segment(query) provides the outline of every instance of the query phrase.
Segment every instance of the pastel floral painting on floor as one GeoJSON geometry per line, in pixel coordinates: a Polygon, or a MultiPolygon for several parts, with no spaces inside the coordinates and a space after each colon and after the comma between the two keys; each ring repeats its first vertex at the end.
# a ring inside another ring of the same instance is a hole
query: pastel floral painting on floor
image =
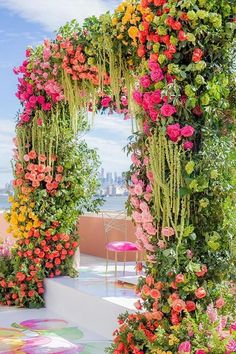
{"type": "Polygon", "coordinates": [[[104,353],[104,348],[110,344],[104,341],[87,341],[83,338],[84,334],[78,327],[70,327],[67,321],[56,319],[51,319],[39,320],[33,319],[31,320],[27,320],[19,323],[13,323],[11,328],[0,328],[0,354],[7,354],[17,353],[32,354],[39,353],[75,354],[79,353],[84,354],[95,354],[104,353]]]}

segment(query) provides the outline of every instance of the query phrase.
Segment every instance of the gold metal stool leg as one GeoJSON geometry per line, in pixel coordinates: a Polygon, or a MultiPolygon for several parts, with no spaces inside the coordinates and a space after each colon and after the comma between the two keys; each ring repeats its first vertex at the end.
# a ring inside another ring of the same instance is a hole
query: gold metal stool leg
{"type": "Polygon", "coordinates": [[[108,271],[108,267],[109,257],[109,253],[107,248],[106,251],[106,274],[108,271]]]}

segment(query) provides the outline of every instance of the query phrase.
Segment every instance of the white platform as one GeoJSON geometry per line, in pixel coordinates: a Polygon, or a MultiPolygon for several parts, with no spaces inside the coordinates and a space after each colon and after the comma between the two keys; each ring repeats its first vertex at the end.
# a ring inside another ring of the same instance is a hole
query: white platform
{"type": "Polygon", "coordinates": [[[117,277],[115,277],[114,266],[110,265],[108,274],[105,271],[105,262],[103,259],[82,255],[81,260],[80,276],[74,279],[67,277],[63,277],[46,280],[46,308],[60,315],[64,318],[69,319],[87,328],[89,328],[100,335],[107,338],[112,339],[112,333],[117,327],[117,319],[118,315],[127,311],[131,312],[135,311],[134,302],[138,299],[133,288],[121,283],[119,280],[123,282],[130,282],[132,285],[138,277],[135,276],[134,263],[127,263],[125,275],[123,273],[123,264],[118,264],[118,268],[117,277]]]}

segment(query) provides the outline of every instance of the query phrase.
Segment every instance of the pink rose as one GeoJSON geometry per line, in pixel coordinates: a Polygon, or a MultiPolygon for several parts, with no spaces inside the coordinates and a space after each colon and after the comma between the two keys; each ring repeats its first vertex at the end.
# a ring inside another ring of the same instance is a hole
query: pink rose
{"type": "Polygon", "coordinates": [[[166,237],[170,237],[175,235],[175,230],[171,227],[164,227],[166,228],[162,228],[161,233],[162,235],[166,237]]]}
{"type": "Polygon", "coordinates": [[[231,332],[236,331],[236,322],[235,322],[231,324],[230,327],[230,332],[233,333],[231,332]]]}
{"type": "Polygon", "coordinates": [[[153,71],[151,73],[151,77],[152,81],[154,81],[156,83],[164,79],[164,77],[163,73],[161,69],[157,69],[159,70],[153,71]]]}
{"type": "Polygon", "coordinates": [[[154,181],[154,176],[152,171],[148,171],[147,174],[147,178],[148,176],[149,181],[154,181]]]}
{"type": "Polygon", "coordinates": [[[192,126],[186,126],[182,128],[181,131],[181,135],[185,137],[190,137],[194,134],[195,130],[192,126]]]}
{"type": "Polygon", "coordinates": [[[157,244],[160,249],[166,249],[167,245],[166,242],[162,241],[164,240],[159,240],[157,244]]]}
{"type": "Polygon", "coordinates": [[[183,147],[185,150],[192,150],[193,146],[193,142],[189,141],[185,141],[187,142],[184,142],[183,147]]]}
{"type": "Polygon", "coordinates": [[[138,195],[141,195],[143,192],[142,186],[140,184],[136,184],[134,188],[134,193],[138,195]]]}
{"type": "Polygon", "coordinates": [[[148,202],[151,200],[152,196],[153,195],[149,193],[145,193],[144,195],[144,199],[148,202]]]}
{"type": "Polygon", "coordinates": [[[140,204],[138,199],[134,197],[133,196],[130,200],[131,203],[135,208],[139,208],[139,204],[140,204]]]}
{"type": "Polygon", "coordinates": [[[152,71],[155,71],[160,69],[160,65],[156,62],[152,60],[149,60],[148,64],[148,68],[152,71]]]}
{"type": "Polygon", "coordinates": [[[184,354],[192,352],[191,351],[191,345],[190,341],[184,341],[186,342],[182,342],[179,346],[178,349],[178,353],[180,354],[184,354]]]}
{"type": "Polygon", "coordinates": [[[207,354],[207,352],[205,350],[201,349],[197,349],[195,352],[195,354],[207,354]]]}
{"type": "Polygon", "coordinates": [[[145,76],[141,77],[140,81],[140,85],[145,88],[148,88],[151,84],[151,80],[149,76],[150,75],[143,75],[145,76]]]}
{"type": "Polygon", "coordinates": [[[151,223],[153,222],[153,218],[151,214],[150,213],[150,212],[145,211],[143,212],[142,213],[142,222],[145,223],[151,223]]]}
{"type": "Polygon", "coordinates": [[[167,126],[166,132],[169,137],[173,142],[177,142],[181,136],[181,129],[179,124],[177,123],[172,125],[167,126]]]}
{"type": "Polygon", "coordinates": [[[146,232],[150,235],[156,235],[157,231],[155,227],[150,223],[145,223],[143,226],[146,232]]]}
{"type": "Polygon", "coordinates": [[[148,243],[149,244],[144,244],[144,248],[149,251],[152,252],[156,251],[155,250],[154,246],[148,243]]]}
{"type": "Polygon", "coordinates": [[[141,223],[142,221],[142,214],[136,211],[134,212],[133,212],[132,216],[136,223],[141,223]]]}
{"type": "Polygon", "coordinates": [[[137,300],[134,304],[134,305],[137,310],[141,310],[142,308],[142,306],[140,300],[137,300]]]}
{"type": "Polygon", "coordinates": [[[133,98],[137,104],[142,105],[143,100],[143,96],[141,92],[137,91],[134,91],[133,94],[133,98]]]}
{"type": "Polygon", "coordinates": [[[183,283],[185,279],[184,275],[182,274],[177,274],[175,279],[176,283],[183,283]]]}
{"type": "Polygon", "coordinates": [[[220,298],[216,300],[216,308],[220,309],[224,306],[225,302],[223,298],[220,298]]]}
{"type": "Polygon", "coordinates": [[[143,202],[140,203],[140,208],[142,211],[146,211],[149,212],[149,207],[147,203],[143,202]]]}
{"type": "Polygon", "coordinates": [[[137,166],[140,166],[141,163],[137,155],[136,154],[132,154],[131,156],[131,160],[133,163],[134,164],[137,166]]]}
{"type": "Polygon", "coordinates": [[[149,111],[149,113],[150,117],[153,122],[157,121],[158,117],[158,111],[152,109],[152,110],[149,111]]]}
{"type": "Polygon", "coordinates": [[[161,114],[165,117],[169,117],[173,115],[175,112],[176,114],[176,108],[174,106],[167,103],[165,103],[161,108],[161,114]]]}
{"type": "Polygon", "coordinates": [[[102,98],[101,103],[104,108],[108,108],[111,101],[112,101],[111,97],[107,96],[106,96],[102,98]]]}
{"type": "Polygon", "coordinates": [[[131,176],[131,180],[133,184],[138,184],[139,182],[139,181],[136,174],[134,174],[131,176]]]}
{"type": "Polygon", "coordinates": [[[159,90],[154,91],[150,96],[150,99],[151,103],[156,104],[160,104],[162,100],[161,95],[161,91],[159,90]]]}

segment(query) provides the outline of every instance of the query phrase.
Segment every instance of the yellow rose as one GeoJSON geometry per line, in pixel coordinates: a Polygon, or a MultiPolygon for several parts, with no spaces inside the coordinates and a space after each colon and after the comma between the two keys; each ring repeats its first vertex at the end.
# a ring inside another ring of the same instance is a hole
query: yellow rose
{"type": "Polygon", "coordinates": [[[120,12],[124,12],[125,10],[125,3],[124,2],[122,3],[117,7],[117,11],[120,12]]]}
{"type": "Polygon", "coordinates": [[[146,19],[147,22],[151,23],[153,20],[154,19],[154,15],[152,14],[148,14],[150,15],[147,15],[145,19],[146,19]]]}
{"type": "Polygon", "coordinates": [[[118,19],[115,17],[113,17],[112,20],[112,25],[115,26],[118,24],[118,19]]]}
{"type": "Polygon", "coordinates": [[[125,25],[131,20],[131,14],[127,14],[127,12],[124,17],[122,19],[122,24],[125,25]]]}
{"type": "Polygon", "coordinates": [[[138,37],[139,31],[137,27],[133,26],[131,26],[128,31],[129,36],[134,40],[138,37]]]}

